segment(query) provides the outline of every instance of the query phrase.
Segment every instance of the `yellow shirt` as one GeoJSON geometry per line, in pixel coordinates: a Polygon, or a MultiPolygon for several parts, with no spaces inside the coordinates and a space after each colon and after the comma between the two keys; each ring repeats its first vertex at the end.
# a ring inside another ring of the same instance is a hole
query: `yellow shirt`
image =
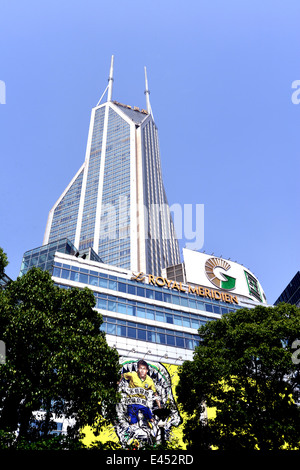
{"type": "Polygon", "coordinates": [[[129,387],[132,388],[143,388],[147,390],[151,389],[154,393],[156,393],[156,389],[153,380],[147,375],[144,381],[141,379],[136,372],[127,372],[129,373],[124,373],[124,378],[129,381],[129,387]]]}

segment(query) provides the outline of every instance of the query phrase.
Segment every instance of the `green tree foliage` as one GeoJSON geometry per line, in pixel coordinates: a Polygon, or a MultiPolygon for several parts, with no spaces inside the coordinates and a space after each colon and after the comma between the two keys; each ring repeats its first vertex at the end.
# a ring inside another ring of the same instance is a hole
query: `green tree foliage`
{"type": "Polygon", "coordinates": [[[119,364],[117,351],[107,345],[104,333],[99,330],[103,317],[94,309],[95,299],[90,289],[63,289],[55,286],[48,272],[33,268],[25,275],[10,283],[0,294],[0,337],[6,344],[6,359],[5,364],[0,365],[0,429],[10,433],[19,429],[19,442],[30,442],[50,435],[53,415],[76,418],[76,425],[69,434],[78,438],[80,429],[87,425],[94,426],[99,430],[104,421],[114,419],[115,405],[118,400],[117,385],[119,364]],[[33,412],[41,409],[45,412],[38,428],[32,427],[33,412]]]}
{"type": "Polygon", "coordinates": [[[189,446],[206,449],[215,448],[222,450],[240,449],[251,450],[274,450],[300,448],[300,407],[296,404],[299,399],[299,388],[300,384],[299,363],[300,349],[294,351],[300,337],[300,310],[293,305],[281,304],[275,308],[258,306],[253,309],[241,309],[223,316],[220,320],[210,322],[199,329],[201,341],[195,352],[193,361],[185,361],[179,372],[180,381],[177,387],[178,398],[189,418],[185,426],[185,438],[189,446]],[[216,413],[207,419],[204,412],[205,405],[216,413]]]}
{"type": "Polygon", "coordinates": [[[2,276],[3,277],[5,269],[8,264],[8,259],[6,254],[0,246],[0,280],[2,276]]]}

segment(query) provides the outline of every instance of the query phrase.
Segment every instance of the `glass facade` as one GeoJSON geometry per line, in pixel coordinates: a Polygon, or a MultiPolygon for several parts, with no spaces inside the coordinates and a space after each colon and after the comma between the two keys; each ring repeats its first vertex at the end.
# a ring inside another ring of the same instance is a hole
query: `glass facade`
{"type": "Polygon", "coordinates": [[[104,263],[130,269],[130,125],[119,115],[113,109],[109,108],[106,151],[105,158],[104,176],[102,198],[100,232],[98,252],[104,263]]]}
{"type": "Polygon", "coordinates": [[[125,337],[133,339],[171,346],[180,348],[193,350],[199,343],[199,337],[195,335],[158,327],[119,319],[105,316],[103,316],[103,323],[101,326],[101,330],[107,334],[125,337]]]}
{"type": "Polygon", "coordinates": [[[23,256],[20,272],[20,276],[26,274],[29,269],[33,267],[38,267],[43,270],[48,271],[52,274],[54,263],[54,256],[56,252],[61,252],[66,254],[75,255],[77,250],[74,246],[69,240],[64,238],[53,242],[43,246],[27,251],[23,256]]]}
{"type": "Polygon", "coordinates": [[[83,176],[83,169],[77,177],[58,204],[54,210],[49,239],[49,243],[64,237],[68,238],[74,244],[77,223],[83,176]]]}
{"type": "Polygon", "coordinates": [[[274,304],[275,305],[277,305],[282,302],[289,303],[295,305],[299,308],[300,306],[300,271],[298,271],[284,290],[278,298],[274,304]]]}
{"type": "Polygon", "coordinates": [[[162,176],[157,128],[151,116],[145,111],[123,105],[107,102],[93,110],[90,127],[87,156],[82,169],[70,186],[53,208],[53,218],[49,217],[44,244],[66,236],[81,250],[92,247],[105,263],[123,268],[135,270],[139,262],[146,271],[160,276],[162,268],[180,263],[179,248],[163,184],[162,176]],[[145,221],[145,240],[141,240],[137,221],[131,220],[131,214],[142,207],[139,201],[144,201],[145,221]],[[130,252],[134,242],[137,249],[134,255],[130,252]],[[142,170],[142,176],[137,174],[137,168],[142,170]],[[140,134],[136,133],[138,128],[142,128],[140,134]],[[138,177],[142,183],[137,185],[138,177]],[[133,232],[136,240],[131,239],[133,232]]]}
{"type": "MultiPolygon", "coordinates": [[[[136,281],[89,269],[74,266],[56,261],[53,270],[53,277],[61,279],[66,288],[70,288],[69,281],[83,284],[93,290],[96,302],[96,306],[104,316],[110,313],[109,319],[104,320],[104,323],[115,323],[116,318],[120,318],[120,314],[135,317],[137,325],[130,328],[145,329],[142,323],[138,323],[139,319],[145,322],[156,322],[168,324],[168,334],[183,337],[171,327],[197,329],[206,322],[214,320],[218,316],[237,308],[215,300],[205,301],[201,300],[193,293],[171,292],[166,288],[162,288],[146,284],[139,285],[136,281]],[[165,302],[168,306],[157,303],[153,301],[165,302]],[[218,315],[214,316],[207,316],[206,312],[218,315]],[[193,313],[187,309],[194,309],[193,313]],[[149,299],[153,302],[145,301],[149,299]]],[[[131,330],[122,329],[116,329],[117,333],[123,331],[121,336],[132,337],[124,333],[131,330]]],[[[108,332],[113,330],[104,330],[108,332]]]]}
{"type": "Polygon", "coordinates": [[[159,146],[157,129],[153,120],[149,120],[143,129],[143,156],[144,178],[144,192],[145,204],[148,214],[146,244],[146,251],[147,255],[146,264],[146,272],[151,273],[160,273],[163,268],[180,263],[180,259],[178,243],[175,232],[163,183],[161,170],[159,146]]]}
{"type": "Polygon", "coordinates": [[[99,180],[103,134],[105,109],[104,107],[96,109],[95,114],[90,153],[88,162],[87,175],[87,179],[84,197],[84,205],[80,233],[79,249],[84,249],[93,246],[95,228],[97,204],[99,180]]]}

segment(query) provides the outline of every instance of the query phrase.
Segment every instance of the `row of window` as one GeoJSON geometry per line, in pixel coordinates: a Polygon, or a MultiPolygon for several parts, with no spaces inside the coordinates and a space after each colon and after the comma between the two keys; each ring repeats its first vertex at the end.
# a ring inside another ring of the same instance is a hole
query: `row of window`
{"type": "Polygon", "coordinates": [[[101,326],[101,330],[107,334],[125,337],[127,338],[172,346],[179,348],[189,349],[194,350],[199,343],[199,338],[198,336],[167,329],[155,327],[108,317],[103,317],[103,323],[101,326]]]}
{"type": "Polygon", "coordinates": [[[94,293],[96,300],[96,307],[102,310],[124,314],[149,320],[172,324],[182,327],[197,329],[208,321],[212,320],[212,318],[201,315],[194,314],[186,312],[182,312],[154,305],[150,305],[128,299],[125,299],[105,294],[94,293]]]}
{"type": "Polygon", "coordinates": [[[134,281],[127,280],[123,278],[118,278],[115,276],[111,276],[104,273],[99,273],[94,271],[67,265],[66,264],[56,263],[53,272],[53,276],[80,282],[92,286],[105,288],[138,296],[165,302],[181,306],[219,314],[226,314],[230,309],[224,303],[212,300],[205,302],[192,293],[187,294],[183,293],[171,292],[167,289],[148,285],[139,285],[134,281]]]}

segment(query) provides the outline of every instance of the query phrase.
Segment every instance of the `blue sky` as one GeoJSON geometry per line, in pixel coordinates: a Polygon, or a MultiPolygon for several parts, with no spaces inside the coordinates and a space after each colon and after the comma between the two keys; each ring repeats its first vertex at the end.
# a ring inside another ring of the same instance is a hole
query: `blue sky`
{"type": "Polygon", "coordinates": [[[84,158],[91,108],[96,105],[106,86],[111,55],[115,56],[113,99],[127,104],[145,107],[144,84],[144,66],[147,65],[151,104],[159,132],[163,173],[169,204],[205,204],[204,250],[243,264],[259,278],[270,304],[274,302],[299,268],[299,156],[300,106],[292,102],[292,83],[300,78],[300,4],[298,0],[277,1],[273,0],[186,0],[153,0],[149,2],[116,0],[108,2],[98,0],[72,1],[2,0],[0,15],[1,62],[0,79],[6,85],[6,101],[0,107],[0,153],[1,157],[0,244],[7,254],[10,263],[5,272],[14,279],[18,276],[23,253],[42,244],[48,212],[83,162],[84,158]]]}

